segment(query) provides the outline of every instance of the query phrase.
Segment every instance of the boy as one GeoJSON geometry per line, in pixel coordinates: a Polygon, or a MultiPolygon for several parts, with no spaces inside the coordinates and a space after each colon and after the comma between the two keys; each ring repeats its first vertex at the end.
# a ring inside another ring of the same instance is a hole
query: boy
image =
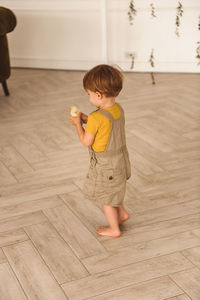
{"type": "Polygon", "coordinates": [[[86,73],[83,79],[83,85],[85,90],[88,94],[90,103],[98,109],[88,116],[80,112],[77,117],[70,117],[71,124],[76,126],[77,131],[79,138],[83,145],[89,147],[90,159],[90,167],[85,182],[83,191],[86,197],[91,200],[97,202],[103,206],[103,210],[109,225],[106,227],[99,227],[97,231],[99,235],[115,237],[119,237],[121,233],[118,225],[127,220],[129,216],[123,205],[126,186],[126,181],[131,175],[130,163],[126,143],[125,133],[124,124],[125,126],[124,112],[122,108],[115,100],[122,88],[123,82],[123,78],[121,72],[115,68],[108,65],[98,65],[86,73]],[[86,123],[85,131],[81,123],[86,123]]]}

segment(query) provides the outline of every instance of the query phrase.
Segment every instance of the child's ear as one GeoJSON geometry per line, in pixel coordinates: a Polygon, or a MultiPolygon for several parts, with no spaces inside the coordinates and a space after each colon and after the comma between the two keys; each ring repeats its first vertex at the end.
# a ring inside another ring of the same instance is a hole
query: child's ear
{"type": "Polygon", "coordinates": [[[103,98],[103,94],[101,94],[101,93],[97,91],[98,92],[95,92],[98,98],[98,99],[102,99],[103,98]]]}

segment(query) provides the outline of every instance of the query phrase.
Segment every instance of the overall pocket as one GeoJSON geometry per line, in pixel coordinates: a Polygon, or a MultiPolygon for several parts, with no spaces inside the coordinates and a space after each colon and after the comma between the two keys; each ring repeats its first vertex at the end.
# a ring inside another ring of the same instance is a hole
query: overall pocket
{"type": "Polygon", "coordinates": [[[121,184],[125,184],[124,183],[126,180],[126,173],[124,169],[118,169],[116,170],[102,170],[100,175],[98,179],[98,184],[100,180],[101,182],[101,184],[106,188],[114,188],[118,189],[121,184]]]}

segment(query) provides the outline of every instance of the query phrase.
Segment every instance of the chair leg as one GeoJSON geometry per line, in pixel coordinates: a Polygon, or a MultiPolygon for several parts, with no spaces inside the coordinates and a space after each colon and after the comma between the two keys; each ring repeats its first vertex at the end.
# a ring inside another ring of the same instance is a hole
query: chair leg
{"type": "Polygon", "coordinates": [[[3,83],[2,81],[3,92],[4,90],[5,96],[9,96],[9,93],[6,81],[4,81],[3,83]]]}

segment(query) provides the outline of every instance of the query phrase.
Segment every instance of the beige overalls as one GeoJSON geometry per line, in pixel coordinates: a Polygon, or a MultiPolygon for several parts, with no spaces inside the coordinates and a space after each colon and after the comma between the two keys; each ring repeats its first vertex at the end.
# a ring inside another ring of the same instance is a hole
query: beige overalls
{"type": "Polygon", "coordinates": [[[111,125],[111,129],[109,137],[108,143],[104,152],[94,152],[92,148],[89,146],[90,162],[90,167],[87,175],[85,181],[83,189],[84,194],[87,199],[97,202],[101,204],[113,206],[120,206],[123,202],[125,194],[126,186],[126,180],[130,178],[131,174],[131,170],[128,152],[127,150],[126,143],[125,131],[124,124],[125,126],[124,112],[121,106],[118,104],[120,111],[120,118],[116,120],[113,117],[108,111],[101,109],[97,111],[110,119],[111,125]]]}

